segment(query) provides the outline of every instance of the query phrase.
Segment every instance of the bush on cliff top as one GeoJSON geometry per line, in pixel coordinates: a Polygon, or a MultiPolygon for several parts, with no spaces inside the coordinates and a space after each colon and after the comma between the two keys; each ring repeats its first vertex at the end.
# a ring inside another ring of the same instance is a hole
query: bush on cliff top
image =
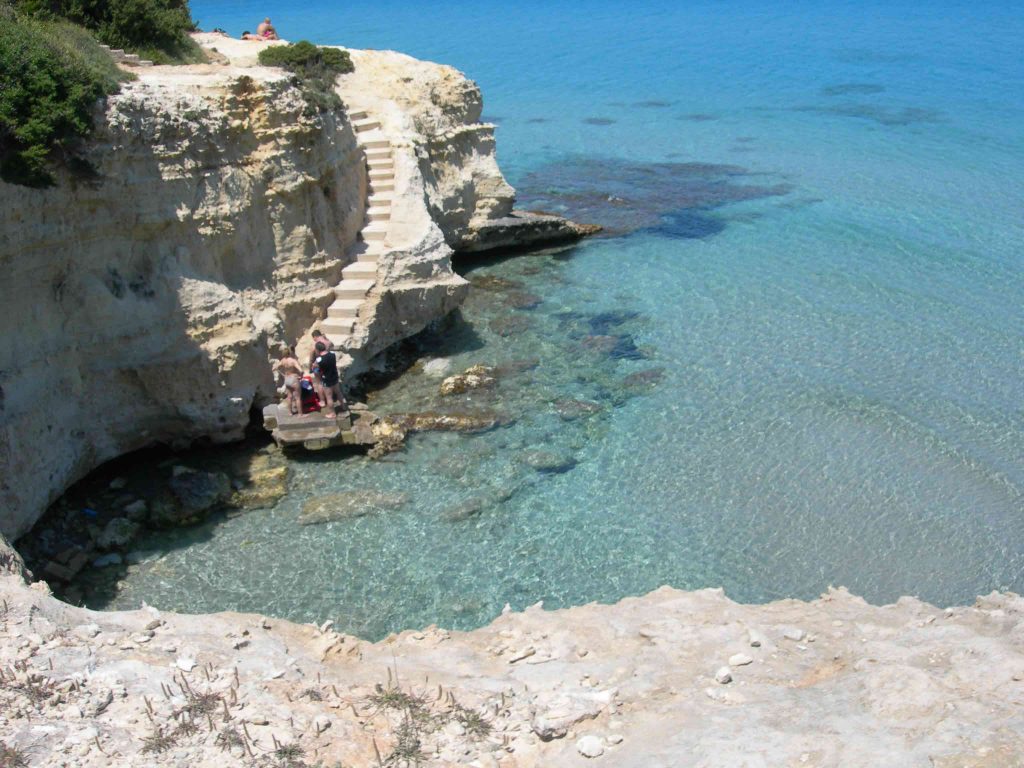
{"type": "Polygon", "coordinates": [[[54,184],[50,164],[56,161],[77,172],[89,172],[90,166],[78,153],[79,146],[92,130],[93,113],[97,100],[117,90],[119,81],[126,78],[85,30],[65,22],[32,20],[17,16],[10,7],[0,4],[0,178],[7,182],[33,187],[45,187],[54,184]]]}
{"type": "Polygon", "coordinates": [[[310,113],[325,112],[340,108],[343,104],[333,89],[337,75],[352,72],[354,67],[348,52],[336,48],[318,47],[307,41],[300,41],[294,44],[267,47],[260,52],[258,58],[260,65],[280,67],[294,73],[299,81],[310,113]]]}

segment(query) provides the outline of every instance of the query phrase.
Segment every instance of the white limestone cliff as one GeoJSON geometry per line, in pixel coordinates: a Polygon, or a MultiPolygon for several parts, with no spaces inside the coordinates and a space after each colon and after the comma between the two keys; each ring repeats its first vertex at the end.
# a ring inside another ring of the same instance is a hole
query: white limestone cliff
{"type": "MultiPolygon", "coordinates": [[[[309,117],[299,90],[282,70],[256,66],[256,54],[262,45],[204,34],[199,42],[218,48],[218,64],[143,68],[98,113],[95,144],[87,152],[100,174],[95,184],[64,178],[54,189],[32,190],[0,183],[0,485],[0,533],[12,539],[24,534],[55,496],[105,460],[154,443],[184,444],[199,437],[221,442],[239,438],[252,410],[275,396],[269,363],[281,346],[305,337],[332,302],[344,268],[357,260],[367,201],[367,167],[347,110],[309,117]]],[[[357,367],[394,342],[417,332],[458,305],[467,286],[451,269],[451,254],[480,226],[509,214],[514,196],[495,163],[492,128],[478,124],[481,99],[477,87],[453,69],[390,52],[352,52],[357,71],[337,80],[344,101],[377,110],[395,144],[398,179],[389,247],[349,345],[357,367]]]]}

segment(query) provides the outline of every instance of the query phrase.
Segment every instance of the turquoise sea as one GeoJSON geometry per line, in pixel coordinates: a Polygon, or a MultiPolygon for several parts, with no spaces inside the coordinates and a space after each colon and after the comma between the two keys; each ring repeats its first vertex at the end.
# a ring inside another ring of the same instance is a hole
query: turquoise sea
{"type": "MultiPolygon", "coordinates": [[[[811,597],[840,584],[878,604],[909,593],[940,604],[964,603],[992,589],[1024,590],[1024,20],[1019,3],[793,2],[447,2],[194,2],[200,26],[240,34],[268,14],[285,38],[401,51],[459,67],[484,89],[486,118],[498,124],[499,161],[525,204],[608,225],[609,233],[569,251],[460,265],[475,285],[464,310],[411,351],[424,357],[451,356],[453,373],[475,363],[509,364],[496,389],[461,400],[458,407],[499,409],[514,423],[479,436],[423,435],[385,463],[323,454],[294,463],[291,494],[276,507],[142,543],[163,558],[131,569],[120,591],[102,606],[255,611],[304,621],[334,619],[339,628],[369,637],[429,623],[467,629],[490,621],[505,604],[556,607],[641,594],[664,583],[687,589],[721,585],[737,601],[811,597]],[[403,490],[410,499],[400,510],[318,526],[297,526],[300,505],[310,497],[355,489],[403,490]],[[536,450],[576,464],[562,472],[538,472],[536,450]]],[[[415,368],[372,397],[380,411],[437,408],[437,382],[415,368]]]]}

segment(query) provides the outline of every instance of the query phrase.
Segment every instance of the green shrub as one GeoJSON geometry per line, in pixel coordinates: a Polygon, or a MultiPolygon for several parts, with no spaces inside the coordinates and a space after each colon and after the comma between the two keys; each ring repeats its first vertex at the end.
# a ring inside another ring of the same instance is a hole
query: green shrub
{"type": "Polygon", "coordinates": [[[21,16],[42,19],[63,18],[94,31],[100,40],[108,45],[138,53],[159,63],[171,63],[204,60],[200,50],[187,34],[194,29],[187,0],[15,0],[15,7],[21,16]]]}
{"type": "Polygon", "coordinates": [[[267,47],[259,53],[258,60],[261,65],[279,67],[294,73],[302,86],[304,98],[310,113],[324,112],[340,108],[343,104],[333,89],[337,75],[352,72],[354,68],[349,52],[333,48],[318,47],[307,41],[300,41],[293,44],[267,47]]]}
{"type": "Polygon", "coordinates": [[[82,140],[91,134],[93,113],[98,100],[115,91],[119,81],[126,78],[86,31],[65,22],[30,20],[17,16],[9,6],[0,5],[0,178],[7,182],[34,187],[47,187],[54,183],[49,164],[59,162],[75,170],[88,172],[92,167],[77,153],[82,140]]]}

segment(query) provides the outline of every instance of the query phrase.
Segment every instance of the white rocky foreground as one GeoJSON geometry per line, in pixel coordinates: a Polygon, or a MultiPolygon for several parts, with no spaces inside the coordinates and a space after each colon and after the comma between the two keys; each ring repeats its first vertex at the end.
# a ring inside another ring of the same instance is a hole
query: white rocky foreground
{"type": "Polygon", "coordinates": [[[810,603],[735,604],[716,590],[685,593],[667,588],[611,606],[592,605],[550,612],[534,607],[467,634],[429,628],[370,643],[331,630],[241,614],[187,616],[148,610],[104,614],[71,607],[10,575],[2,581],[0,739],[27,756],[32,766],[353,766],[404,765],[419,752],[422,765],[518,768],[591,764],[648,768],[683,766],[813,766],[929,768],[1005,768],[1024,765],[1024,598],[993,594],[968,607],[942,610],[906,597],[893,606],[874,607],[840,589],[810,603]]]}

